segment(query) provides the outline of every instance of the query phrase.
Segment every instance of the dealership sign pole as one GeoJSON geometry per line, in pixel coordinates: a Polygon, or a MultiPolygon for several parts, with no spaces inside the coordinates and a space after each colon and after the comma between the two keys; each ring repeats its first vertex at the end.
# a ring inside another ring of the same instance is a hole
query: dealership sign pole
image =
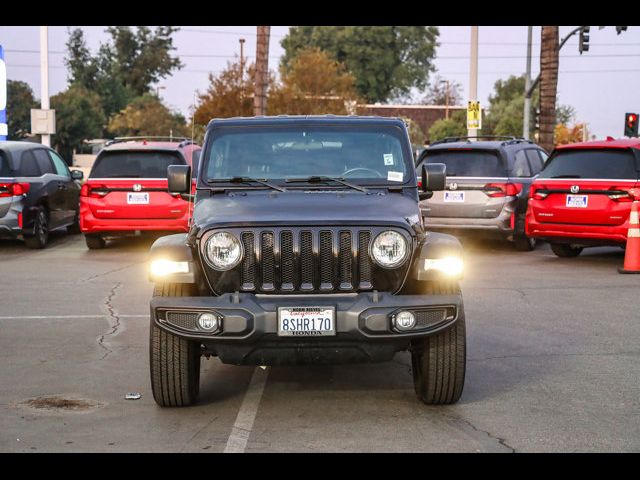
{"type": "Polygon", "coordinates": [[[3,48],[0,44],[0,141],[7,141],[8,130],[6,114],[7,96],[7,80],[6,65],[4,61],[4,53],[3,48]]]}

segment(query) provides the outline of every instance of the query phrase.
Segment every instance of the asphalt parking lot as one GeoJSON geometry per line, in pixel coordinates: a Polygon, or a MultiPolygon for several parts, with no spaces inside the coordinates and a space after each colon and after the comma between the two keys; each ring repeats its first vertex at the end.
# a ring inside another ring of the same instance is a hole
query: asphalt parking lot
{"type": "Polygon", "coordinates": [[[466,242],[467,275],[462,285],[467,317],[468,359],[465,389],[460,402],[450,407],[426,407],[414,395],[408,354],[398,354],[393,362],[367,365],[253,368],[223,365],[216,359],[203,360],[200,400],[194,408],[162,409],[153,402],[148,374],[148,302],[153,288],[146,276],[146,257],[151,241],[143,239],[122,240],[101,251],[88,251],[81,236],[54,235],[47,250],[29,251],[20,242],[0,241],[0,452],[111,452],[336,451],[507,452],[640,451],[640,318],[638,306],[640,276],[617,274],[623,260],[623,250],[612,248],[589,249],[575,259],[558,259],[546,244],[529,253],[518,253],[507,243],[466,242]],[[140,400],[124,400],[127,392],[140,392],[140,400]]]}

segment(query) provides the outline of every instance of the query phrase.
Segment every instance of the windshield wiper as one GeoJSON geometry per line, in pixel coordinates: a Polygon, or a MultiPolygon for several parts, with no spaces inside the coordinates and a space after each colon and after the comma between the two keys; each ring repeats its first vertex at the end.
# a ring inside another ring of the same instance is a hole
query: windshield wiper
{"type": "Polygon", "coordinates": [[[207,182],[210,183],[249,183],[253,182],[261,184],[273,189],[277,190],[285,193],[286,189],[266,181],[266,179],[259,179],[248,177],[235,176],[229,179],[208,179],[207,182]]]}
{"type": "Polygon", "coordinates": [[[362,192],[369,192],[366,188],[349,182],[340,177],[320,176],[310,176],[305,178],[290,178],[286,179],[286,183],[295,183],[300,182],[317,183],[328,182],[332,181],[362,192]]]}
{"type": "Polygon", "coordinates": [[[567,174],[563,175],[558,175],[550,177],[551,178],[581,178],[581,176],[580,175],[570,174],[567,174]]]}

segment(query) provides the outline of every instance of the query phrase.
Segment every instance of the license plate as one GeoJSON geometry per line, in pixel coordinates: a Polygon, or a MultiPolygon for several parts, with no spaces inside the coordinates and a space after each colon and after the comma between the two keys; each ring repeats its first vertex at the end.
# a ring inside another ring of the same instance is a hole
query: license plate
{"type": "Polygon", "coordinates": [[[335,326],[335,309],[332,307],[278,307],[278,336],[331,336],[336,335],[335,326]]]}
{"type": "Polygon", "coordinates": [[[566,207],[573,208],[586,208],[588,205],[588,195],[567,195],[566,200],[566,207]]]}
{"type": "Polygon", "coordinates": [[[127,204],[149,204],[149,193],[143,192],[144,193],[138,192],[127,192],[127,204]]]}
{"type": "Polygon", "coordinates": [[[465,194],[465,192],[459,192],[445,191],[444,194],[444,201],[447,202],[455,202],[460,203],[464,202],[465,194]]]}

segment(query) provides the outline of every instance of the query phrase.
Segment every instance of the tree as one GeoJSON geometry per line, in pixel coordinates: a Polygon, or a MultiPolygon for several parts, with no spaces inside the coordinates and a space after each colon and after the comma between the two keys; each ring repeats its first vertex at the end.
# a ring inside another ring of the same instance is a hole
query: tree
{"type": "Polygon", "coordinates": [[[68,81],[72,84],[78,84],[100,95],[103,109],[107,118],[124,108],[132,99],[150,92],[153,84],[166,77],[174,70],[183,66],[178,58],[170,55],[174,48],[172,36],[178,29],[174,27],[157,27],[153,32],[147,27],[137,27],[136,32],[126,25],[106,29],[111,38],[107,43],[102,43],[95,56],[87,48],[82,29],[70,30],[67,44],[68,56],[64,59],[69,71],[68,81]]]}
{"type": "Polygon", "coordinates": [[[53,145],[62,156],[71,164],[74,149],[80,146],[83,140],[101,136],[105,120],[99,95],[86,89],[80,85],[72,85],[67,90],[50,98],[51,108],[56,110],[56,133],[53,137],[53,145]]]}
{"type": "Polygon", "coordinates": [[[466,110],[458,110],[453,113],[449,119],[436,120],[429,130],[429,142],[432,143],[447,137],[452,137],[467,136],[466,120],[466,110]]]}
{"type": "Polygon", "coordinates": [[[269,113],[273,115],[284,114],[309,115],[314,114],[348,114],[347,103],[354,103],[358,101],[353,75],[345,71],[344,65],[330,58],[326,53],[315,47],[299,50],[296,58],[292,60],[289,70],[282,69],[281,78],[281,84],[272,87],[269,97],[269,113]]]}
{"type": "Polygon", "coordinates": [[[540,123],[539,142],[540,146],[550,152],[554,146],[554,130],[556,123],[556,104],[559,56],[559,26],[542,26],[541,35],[540,76],[540,123]]]}
{"type": "Polygon", "coordinates": [[[359,94],[369,102],[382,102],[390,98],[408,94],[412,88],[424,89],[428,81],[429,73],[434,70],[433,63],[437,44],[438,28],[431,26],[298,26],[291,28],[288,35],[280,42],[285,51],[281,65],[285,70],[289,70],[298,51],[307,47],[317,47],[328,53],[332,58],[345,65],[354,76],[356,88],[359,94]]]}
{"type": "Polygon", "coordinates": [[[7,114],[8,138],[12,140],[19,140],[29,135],[31,130],[31,123],[30,110],[33,108],[38,108],[32,89],[26,82],[21,81],[7,80],[7,103],[6,108],[7,114]]]}
{"type": "Polygon", "coordinates": [[[179,113],[173,112],[163,104],[157,96],[151,94],[147,94],[133,100],[128,106],[109,120],[107,129],[108,133],[114,136],[167,136],[172,135],[178,137],[190,137],[190,131],[183,116],[179,113]]]}
{"type": "Polygon", "coordinates": [[[446,80],[437,74],[433,82],[430,82],[431,85],[426,95],[422,100],[421,103],[428,105],[459,105],[462,101],[462,96],[460,92],[461,86],[458,82],[446,80]]]}
{"type": "Polygon", "coordinates": [[[554,132],[554,145],[563,145],[571,143],[582,142],[584,137],[584,132],[585,124],[577,124],[572,127],[568,127],[567,125],[562,123],[558,123],[555,127],[554,132]]]}
{"type": "MultiPolygon", "coordinates": [[[[237,116],[253,116],[253,101],[255,68],[253,65],[243,68],[239,61],[227,63],[226,69],[216,76],[212,74],[209,75],[210,85],[205,93],[198,95],[198,104],[196,108],[194,118],[197,125],[206,125],[212,118],[225,118],[237,116]]],[[[270,75],[270,84],[274,81],[270,75]]]]}
{"type": "Polygon", "coordinates": [[[425,144],[425,134],[417,123],[411,119],[403,116],[403,119],[406,124],[410,139],[412,145],[419,145],[421,146],[425,144]]]}

